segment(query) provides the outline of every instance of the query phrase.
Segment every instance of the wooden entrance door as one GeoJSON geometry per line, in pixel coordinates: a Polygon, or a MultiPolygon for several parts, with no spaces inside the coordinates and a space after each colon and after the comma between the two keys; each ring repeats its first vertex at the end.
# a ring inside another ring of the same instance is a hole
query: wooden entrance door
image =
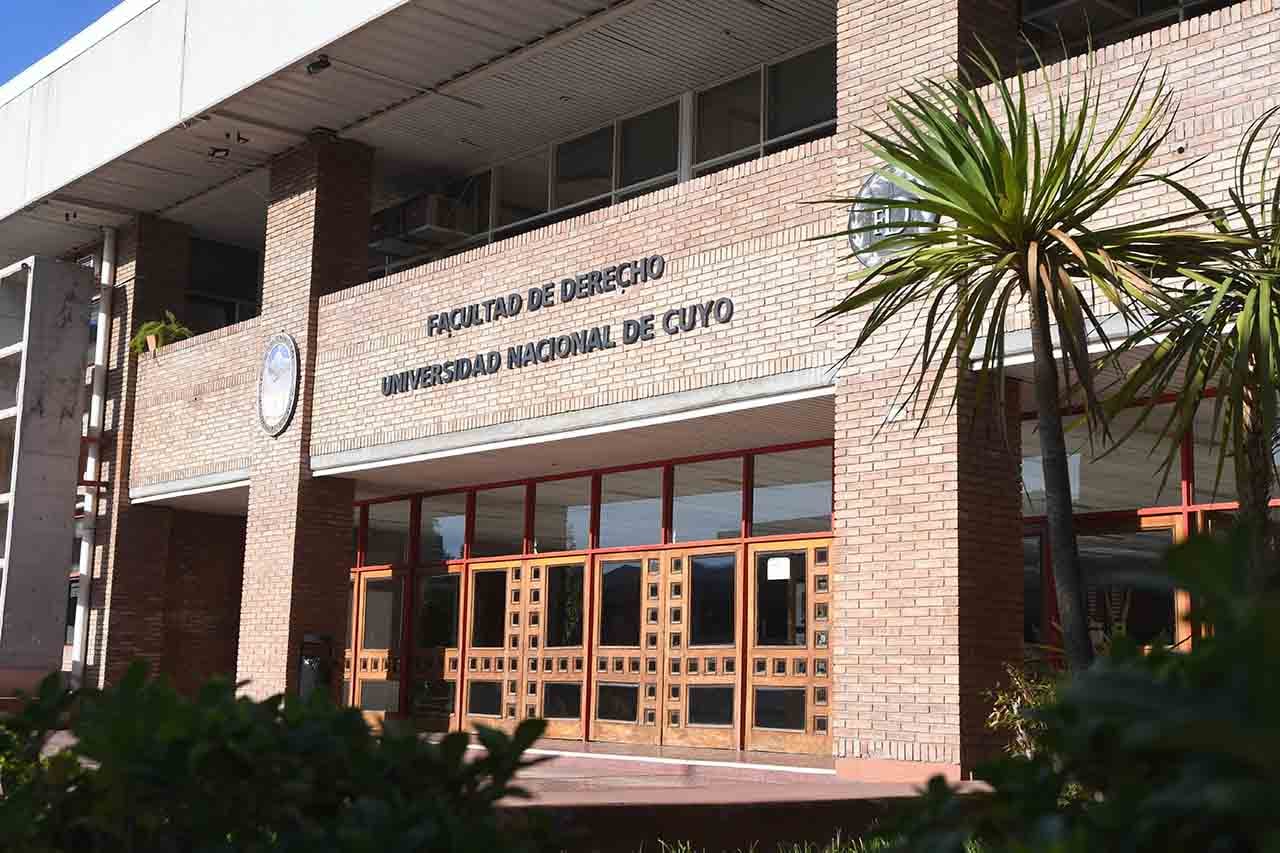
{"type": "Polygon", "coordinates": [[[520,622],[523,627],[524,670],[523,701],[524,718],[542,717],[547,721],[546,736],[551,738],[580,739],[584,736],[584,719],[586,715],[586,562],[582,557],[560,560],[526,561],[512,590],[519,590],[524,606],[520,622]]]}
{"type": "Polygon", "coordinates": [[[661,741],[661,731],[657,725],[663,661],[661,625],[645,621],[645,612],[661,606],[662,555],[654,553],[600,555],[593,566],[593,596],[592,607],[595,665],[592,693],[590,697],[592,740],[658,745],[661,741]]]}
{"type": "Polygon", "coordinates": [[[466,636],[466,695],[462,697],[462,729],[468,730],[480,725],[512,732],[518,723],[524,695],[521,660],[527,647],[532,654],[537,640],[525,640],[523,564],[517,561],[472,564],[467,573],[466,636]]]}
{"type": "Polygon", "coordinates": [[[462,664],[460,653],[463,572],[460,566],[419,570],[415,577],[415,592],[412,630],[413,642],[412,673],[409,707],[415,725],[423,731],[454,731],[459,725],[458,703],[459,678],[462,664]]]}
{"type": "Polygon", "coordinates": [[[830,657],[833,582],[829,539],[760,544],[748,547],[748,580],[747,719],[746,748],[756,750],[829,755],[831,750],[832,667],[830,657]]]}
{"type": "Polygon", "coordinates": [[[380,724],[386,713],[399,711],[401,681],[400,662],[402,599],[404,578],[401,573],[390,568],[363,571],[356,573],[356,627],[352,661],[353,686],[352,703],[361,710],[370,724],[380,724]]]}

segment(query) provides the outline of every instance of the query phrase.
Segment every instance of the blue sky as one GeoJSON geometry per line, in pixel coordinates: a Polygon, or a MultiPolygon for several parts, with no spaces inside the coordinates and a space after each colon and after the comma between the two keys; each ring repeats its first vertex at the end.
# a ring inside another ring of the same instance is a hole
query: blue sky
{"type": "Polygon", "coordinates": [[[4,21],[5,49],[0,52],[0,86],[46,55],[97,19],[117,4],[120,0],[0,0],[0,21],[4,21]]]}

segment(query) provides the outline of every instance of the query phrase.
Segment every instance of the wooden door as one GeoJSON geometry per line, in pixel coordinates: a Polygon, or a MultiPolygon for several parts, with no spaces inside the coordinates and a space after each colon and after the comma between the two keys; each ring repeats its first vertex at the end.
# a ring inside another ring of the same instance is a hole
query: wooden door
{"type": "Polygon", "coordinates": [[[829,540],[802,540],[794,542],[758,544],[748,547],[748,609],[746,725],[746,748],[756,750],[831,755],[831,615],[833,582],[829,540]]]}
{"type": "Polygon", "coordinates": [[[460,655],[463,573],[460,566],[419,570],[415,575],[415,590],[413,620],[412,692],[410,696],[409,709],[415,726],[424,731],[455,731],[460,725],[458,694],[462,664],[460,655]]]}
{"type": "Polygon", "coordinates": [[[662,606],[662,557],[659,553],[604,554],[596,558],[593,568],[593,594],[594,668],[590,695],[592,740],[658,745],[661,741],[661,730],[657,723],[662,683],[663,647],[664,638],[660,621],[646,621],[646,613],[662,606]]]}
{"type": "Polygon", "coordinates": [[[466,695],[462,697],[462,728],[468,730],[480,725],[512,732],[521,718],[520,712],[525,700],[521,661],[524,654],[538,654],[536,635],[527,632],[524,618],[525,592],[522,562],[503,561],[470,565],[467,572],[466,637],[466,695]]]}
{"type": "Polygon", "coordinates": [[[371,724],[380,725],[385,715],[399,711],[401,679],[400,665],[401,627],[404,575],[390,568],[358,572],[356,581],[357,625],[352,665],[354,680],[352,703],[360,709],[371,724]]]}
{"type": "Polygon", "coordinates": [[[585,558],[571,558],[563,560],[526,561],[517,583],[525,606],[520,621],[523,626],[524,657],[523,718],[542,716],[547,722],[545,737],[580,740],[584,735],[584,719],[586,715],[586,682],[587,570],[585,558]]]}

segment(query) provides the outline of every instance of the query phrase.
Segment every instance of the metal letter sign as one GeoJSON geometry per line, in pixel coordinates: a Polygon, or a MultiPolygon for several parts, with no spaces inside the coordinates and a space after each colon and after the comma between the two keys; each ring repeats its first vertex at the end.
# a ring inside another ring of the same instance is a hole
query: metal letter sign
{"type": "MultiPolygon", "coordinates": [[[[886,238],[905,232],[911,226],[907,223],[918,223],[924,225],[937,224],[939,216],[915,209],[885,207],[878,204],[856,203],[850,207],[848,222],[849,230],[871,226],[880,226],[870,230],[849,234],[849,246],[864,266],[872,268],[890,259],[895,253],[888,249],[878,249],[875,245],[886,238]]],[[[877,173],[873,173],[864,183],[857,198],[870,198],[914,201],[918,197],[877,173]]],[[[893,173],[906,178],[906,172],[890,167],[893,173]]]]}
{"type": "Polygon", "coordinates": [[[277,334],[268,341],[261,369],[258,386],[258,410],[260,425],[269,436],[278,436],[287,428],[296,406],[300,370],[297,345],[293,338],[286,334],[277,334]]]}

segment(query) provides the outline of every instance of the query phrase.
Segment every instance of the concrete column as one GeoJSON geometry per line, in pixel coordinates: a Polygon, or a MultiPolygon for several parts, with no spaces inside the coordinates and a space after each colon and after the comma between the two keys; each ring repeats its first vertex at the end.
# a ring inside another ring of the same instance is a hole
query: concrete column
{"type": "Polygon", "coordinates": [[[259,431],[253,445],[237,670],[238,679],[251,681],[245,692],[259,697],[295,689],[298,647],[308,633],[329,637],[337,658],[344,637],[348,572],[354,560],[351,531],[352,481],[312,478],[309,466],[317,307],[318,297],[361,282],[365,277],[370,218],[372,150],[358,144],[317,137],[272,164],[264,262],[263,306],[259,326],[263,344],[273,335],[286,332],[296,340],[301,368],[297,407],[290,425],[276,438],[259,431]]]}

